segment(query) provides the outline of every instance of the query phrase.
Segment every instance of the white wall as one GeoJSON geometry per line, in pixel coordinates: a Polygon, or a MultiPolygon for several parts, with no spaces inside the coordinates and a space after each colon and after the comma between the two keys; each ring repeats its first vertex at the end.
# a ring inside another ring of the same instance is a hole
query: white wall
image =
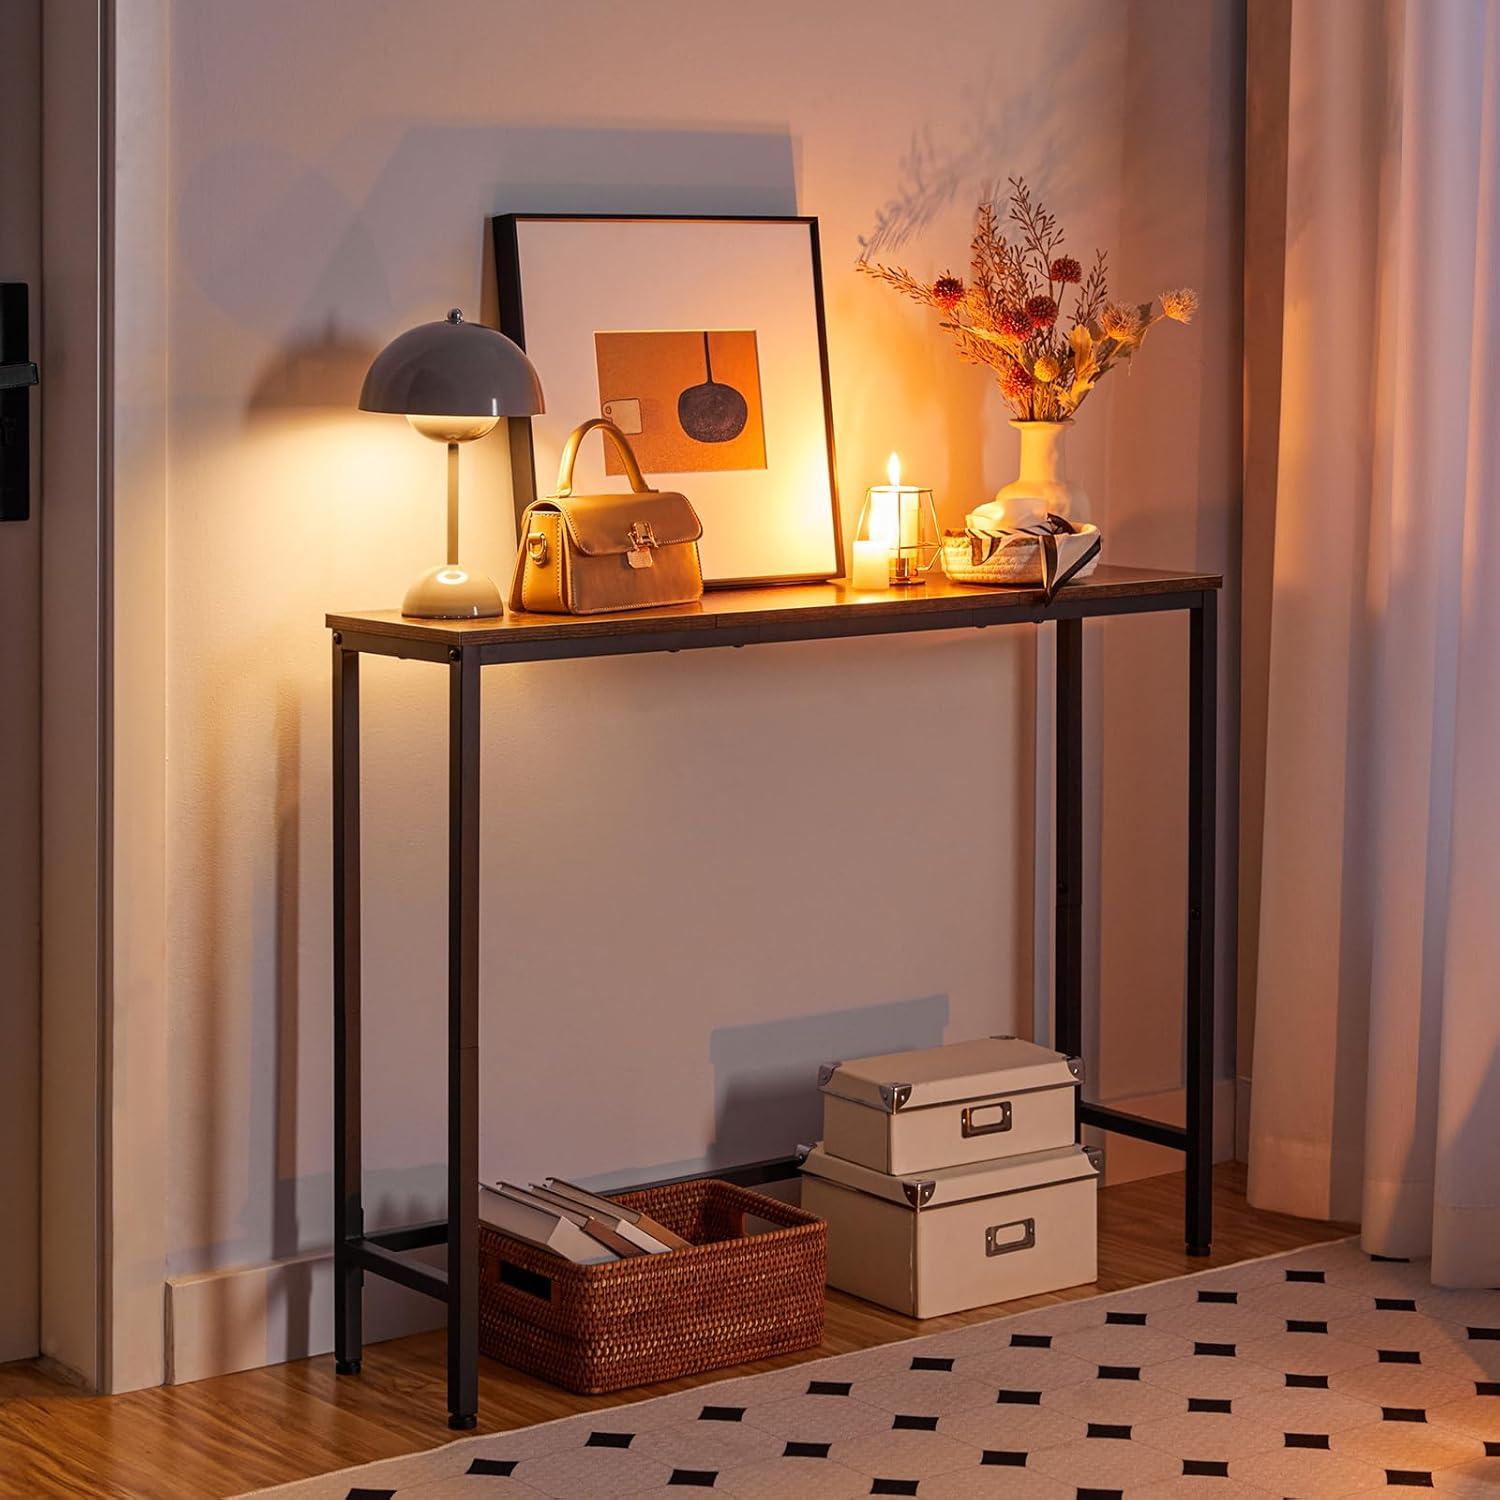
{"type": "MultiPolygon", "coordinates": [[[[1110,246],[1134,296],[1195,282],[1210,309],[1199,327],[1171,331],[1081,417],[1071,458],[1109,524],[1115,560],[1222,567],[1235,530],[1238,66],[1236,5],[958,0],[936,12],[905,4],[645,0],[642,4],[199,0],[171,14],[168,455],[169,1269],[179,1275],[318,1249],[330,1240],[328,609],[388,606],[441,545],[440,454],[398,422],[353,411],[363,366],[384,341],[413,322],[481,304],[488,214],[515,209],[815,213],[822,222],[835,421],[847,522],[893,446],[953,519],[1014,473],[1015,445],[987,379],[953,359],[926,318],[853,272],[859,237],[893,201],[921,224],[901,253],[922,274],[958,264],[981,183],[1024,171],[1071,228],[1075,249],[1110,246]]],[[[615,1180],[782,1152],[815,1127],[811,1074],[819,1058],[1029,1026],[1032,977],[1031,640],[1021,634],[838,643],[493,670],[485,684],[483,1170],[615,1180]]],[[[443,1158],[444,673],[379,661],[366,667],[366,1145],[373,1219],[436,1210],[443,1158]]],[[[1112,674],[1100,797],[1122,906],[1097,957],[1112,1010],[1105,1078],[1113,1094],[1171,1088],[1181,950],[1184,629],[1125,621],[1105,631],[1112,674]]],[[[504,443],[495,438],[465,454],[466,553],[503,575],[513,539],[504,443]]]]}

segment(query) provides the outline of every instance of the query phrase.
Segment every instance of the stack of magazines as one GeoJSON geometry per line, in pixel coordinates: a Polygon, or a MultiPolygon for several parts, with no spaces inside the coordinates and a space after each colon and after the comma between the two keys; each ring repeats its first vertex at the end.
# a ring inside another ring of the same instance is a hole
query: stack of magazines
{"type": "Polygon", "coordinates": [[[690,1243],[649,1216],[550,1176],[543,1185],[523,1189],[507,1183],[480,1184],[480,1220],[502,1233],[579,1264],[592,1264],[686,1248],[690,1243]]]}

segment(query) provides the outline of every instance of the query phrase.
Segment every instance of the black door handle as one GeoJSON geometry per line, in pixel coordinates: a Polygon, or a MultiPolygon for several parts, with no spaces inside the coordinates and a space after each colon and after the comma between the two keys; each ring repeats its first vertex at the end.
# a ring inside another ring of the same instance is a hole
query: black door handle
{"type": "Polygon", "coordinates": [[[29,353],[29,297],[26,283],[0,283],[0,521],[24,521],[30,517],[30,388],[38,383],[39,372],[29,353]]]}

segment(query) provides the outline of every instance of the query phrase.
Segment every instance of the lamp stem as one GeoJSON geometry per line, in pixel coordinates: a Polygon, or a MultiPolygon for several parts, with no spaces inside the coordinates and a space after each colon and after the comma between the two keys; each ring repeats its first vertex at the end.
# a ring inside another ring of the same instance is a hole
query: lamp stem
{"type": "Polygon", "coordinates": [[[451,566],[457,566],[459,557],[459,445],[450,441],[447,445],[447,563],[451,566]]]}

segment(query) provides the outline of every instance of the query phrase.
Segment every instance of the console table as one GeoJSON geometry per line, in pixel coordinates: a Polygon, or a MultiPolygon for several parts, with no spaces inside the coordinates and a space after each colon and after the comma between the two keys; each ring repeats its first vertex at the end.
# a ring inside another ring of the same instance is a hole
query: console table
{"type": "MultiPolygon", "coordinates": [[[[1211,1235],[1216,725],[1217,577],[1102,565],[1048,602],[1039,589],[965,587],[936,578],[915,590],[859,594],[843,583],[715,592],[696,605],[618,615],[579,617],[515,614],[491,620],[423,621],[386,611],[327,615],[333,643],[333,759],[335,1348],[338,1373],[357,1374],[361,1368],[363,1280],[366,1272],[391,1279],[446,1303],[449,1426],[473,1428],[478,1406],[478,1133],[480,692],[482,667],[516,663],[930,631],[1052,624],[1056,629],[1056,810],[1055,1047],[1082,1056],[1083,850],[1083,620],[1094,617],[1165,611],[1186,611],[1190,628],[1187,952],[1185,1043],[1186,1125],[1175,1126],[1082,1101],[1077,1122],[1182,1150],[1186,1161],[1185,1237],[1190,1254],[1207,1254],[1211,1235]],[[443,1220],[367,1233],[363,1221],[361,1131],[361,979],[359,662],[365,653],[439,664],[449,673],[448,1080],[448,1202],[443,1220]],[[406,1258],[404,1252],[440,1244],[448,1246],[445,1271],[406,1258]]],[[[794,1175],[797,1159],[790,1157],[714,1173],[751,1185],[794,1175]]]]}

